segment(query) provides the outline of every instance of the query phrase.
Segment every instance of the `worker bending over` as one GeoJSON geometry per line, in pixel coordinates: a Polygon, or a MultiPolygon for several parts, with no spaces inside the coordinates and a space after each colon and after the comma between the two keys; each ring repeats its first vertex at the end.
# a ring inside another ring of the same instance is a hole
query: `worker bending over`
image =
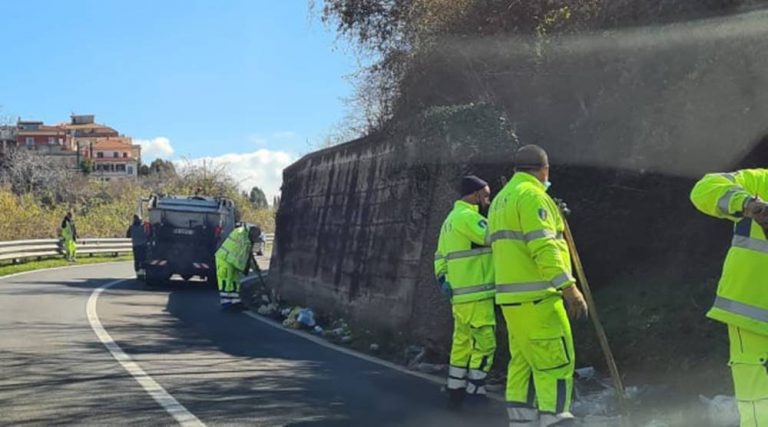
{"type": "Polygon", "coordinates": [[[240,295],[240,282],[243,275],[247,273],[252,263],[253,253],[253,245],[258,241],[262,230],[256,226],[241,225],[232,230],[215,254],[217,280],[221,307],[226,310],[232,308],[237,309],[243,307],[240,295]]]}

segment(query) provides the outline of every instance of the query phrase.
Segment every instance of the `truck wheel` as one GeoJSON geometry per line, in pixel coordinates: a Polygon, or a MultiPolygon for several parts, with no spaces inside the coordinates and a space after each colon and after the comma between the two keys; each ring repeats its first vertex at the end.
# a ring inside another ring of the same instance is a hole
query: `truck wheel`
{"type": "Polygon", "coordinates": [[[215,274],[211,274],[206,277],[206,281],[208,286],[216,288],[218,287],[217,278],[215,274]]]}
{"type": "Polygon", "coordinates": [[[145,283],[147,288],[154,289],[158,288],[162,286],[167,283],[164,277],[156,272],[152,272],[148,271],[146,275],[145,283]]]}

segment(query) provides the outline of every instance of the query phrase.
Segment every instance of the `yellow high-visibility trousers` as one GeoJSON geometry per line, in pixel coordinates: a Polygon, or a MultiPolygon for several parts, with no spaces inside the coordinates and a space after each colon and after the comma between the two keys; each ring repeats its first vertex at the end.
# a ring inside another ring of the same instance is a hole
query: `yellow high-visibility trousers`
{"type": "Polygon", "coordinates": [[[558,295],[535,302],[501,305],[508,331],[510,357],[507,380],[506,397],[510,425],[529,426],[549,425],[573,416],[569,413],[572,396],[575,355],[571,328],[562,298],[558,295]]]}
{"type": "Polygon", "coordinates": [[[218,257],[216,261],[217,281],[220,298],[220,303],[223,308],[227,308],[233,305],[237,305],[241,304],[240,293],[240,284],[241,272],[237,270],[234,266],[218,257]]]}
{"type": "Polygon", "coordinates": [[[730,365],[734,382],[735,394],[741,419],[740,426],[745,427],[768,426],[768,336],[755,333],[732,325],[728,325],[730,345],[730,365]]]}
{"type": "Polygon", "coordinates": [[[63,242],[64,251],[65,253],[65,257],[69,260],[74,260],[76,257],[76,253],[77,245],[74,239],[70,238],[65,238],[63,242]]]}
{"type": "Polygon", "coordinates": [[[452,304],[452,309],[454,321],[454,327],[450,359],[449,374],[447,385],[447,389],[465,389],[468,394],[485,394],[485,380],[492,365],[496,347],[494,303],[493,298],[485,299],[485,300],[452,304]]]}

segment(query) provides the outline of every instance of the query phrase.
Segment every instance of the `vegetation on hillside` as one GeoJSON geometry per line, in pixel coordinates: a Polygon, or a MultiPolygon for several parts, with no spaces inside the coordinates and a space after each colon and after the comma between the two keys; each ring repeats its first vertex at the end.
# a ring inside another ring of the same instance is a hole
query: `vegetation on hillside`
{"type": "Polygon", "coordinates": [[[251,202],[248,194],[240,191],[236,182],[223,168],[209,165],[183,165],[175,169],[170,162],[153,162],[154,167],[149,167],[138,181],[114,181],[104,182],[90,179],[82,174],[51,163],[43,157],[24,150],[19,150],[4,158],[0,164],[0,210],[3,214],[3,219],[0,223],[0,241],[39,238],[56,238],[60,221],[68,210],[74,212],[79,234],[83,237],[124,237],[126,229],[138,206],[138,200],[153,193],[188,195],[199,191],[203,194],[228,197],[234,200],[242,221],[259,224],[268,232],[274,231],[274,211],[259,201],[258,205],[251,202]]]}
{"type": "MultiPolygon", "coordinates": [[[[537,45],[536,52],[543,45],[562,35],[630,26],[657,24],[671,21],[693,19],[735,11],[746,0],[422,0],[314,0],[314,7],[320,18],[342,38],[349,40],[356,49],[363,64],[353,77],[357,89],[350,101],[352,114],[345,118],[338,135],[347,135],[344,129],[365,133],[382,129],[393,118],[404,117],[431,105],[428,97],[414,93],[413,87],[432,86],[441,91],[439,70],[432,69],[435,51],[450,49],[456,40],[484,39],[482,46],[495,46],[499,36],[517,36],[525,43],[537,45]]],[[[483,77],[477,68],[484,64],[450,64],[454,68],[467,68],[466,83],[482,84],[483,77]]],[[[464,103],[486,101],[479,96],[475,99],[463,99],[464,103]]]]}

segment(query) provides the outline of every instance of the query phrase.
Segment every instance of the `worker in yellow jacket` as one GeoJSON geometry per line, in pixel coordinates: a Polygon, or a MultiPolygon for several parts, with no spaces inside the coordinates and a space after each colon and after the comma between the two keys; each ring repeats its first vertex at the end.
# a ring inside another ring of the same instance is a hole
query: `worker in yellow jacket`
{"type": "Polygon", "coordinates": [[[261,231],[259,227],[242,225],[232,230],[215,254],[216,272],[221,305],[222,309],[239,308],[243,306],[240,295],[240,283],[242,276],[248,272],[253,256],[253,244],[258,241],[261,231]]]}
{"type": "Polygon", "coordinates": [[[466,394],[485,397],[485,379],[492,365],[496,346],[495,331],[493,262],[489,245],[487,220],[479,211],[479,206],[485,208],[489,205],[490,189],[486,182],[475,176],[464,176],[460,187],[461,199],[457,200],[441,227],[434,264],[436,277],[442,291],[451,300],[454,327],[447,384],[449,409],[460,409],[466,394]]]}
{"type": "Polygon", "coordinates": [[[77,230],[75,225],[73,213],[69,210],[62,221],[60,231],[61,243],[66,259],[71,262],[75,262],[76,260],[77,241],[78,237],[77,230]]]}
{"type": "Polygon", "coordinates": [[[496,304],[500,306],[507,326],[510,356],[507,377],[506,400],[510,426],[531,427],[535,426],[572,425],[573,419],[570,410],[575,362],[574,345],[568,314],[575,319],[587,313],[587,305],[572,276],[570,253],[566,242],[563,238],[564,223],[557,205],[547,193],[549,185],[549,165],[547,153],[536,145],[527,145],[517,151],[515,159],[515,174],[494,199],[489,211],[489,231],[491,236],[495,276],[496,304]]]}
{"type": "Polygon", "coordinates": [[[707,316],[728,326],[730,345],[730,364],[742,426],[768,426],[768,293],[765,286],[768,281],[768,242],[766,238],[768,223],[768,169],[756,169],[727,173],[714,173],[705,175],[694,187],[690,196],[695,207],[707,215],[731,221],[735,224],[731,246],[726,256],[714,303],[707,316]]]}

